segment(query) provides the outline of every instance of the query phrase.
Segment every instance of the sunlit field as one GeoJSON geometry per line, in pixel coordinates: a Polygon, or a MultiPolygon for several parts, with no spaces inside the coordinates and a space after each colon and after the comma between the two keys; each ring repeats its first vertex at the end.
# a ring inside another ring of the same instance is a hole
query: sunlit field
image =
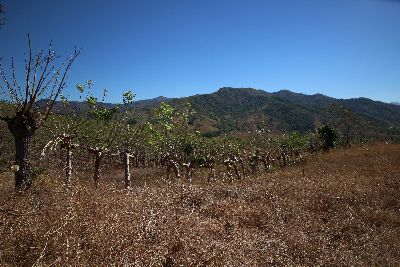
{"type": "Polygon", "coordinates": [[[2,173],[0,179],[0,266],[225,266],[351,266],[400,266],[400,145],[375,144],[335,150],[310,156],[302,165],[289,166],[275,171],[268,175],[251,176],[231,182],[221,179],[208,184],[201,173],[195,173],[192,185],[186,181],[166,180],[163,172],[155,170],[132,170],[133,188],[130,192],[123,189],[123,171],[105,171],[97,190],[93,185],[90,174],[73,177],[71,189],[64,188],[62,174],[44,174],[38,177],[33,188],[22,193],[16,192],[12,173],[2,173]]]}
{"type": "Polygon", "coordinates": [[[400,0],[328,1],[165,0],[104,2],[98,1],[32,1],[0,0],[0,267],[100,266],[173,267],[354,266],[400,266],[400,33],[400,0]]]}

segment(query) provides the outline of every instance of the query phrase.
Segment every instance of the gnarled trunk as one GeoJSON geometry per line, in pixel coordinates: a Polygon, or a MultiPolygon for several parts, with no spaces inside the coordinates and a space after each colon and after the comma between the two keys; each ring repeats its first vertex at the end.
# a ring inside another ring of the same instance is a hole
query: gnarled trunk
{"type": "Polygon", "coordinates": [[[88,148],[89,152],[93,154],[95,157],[95,167],[93,179],[96,187],[99,185],[99,181],[101,177],[101,167],[104,156],[109,154],[109,152],[107,149],[103,148],[95,147],[96,148],[90,147],[88,148]]]}
{"type": "Polygon", "coordinates": [[[32,167],[30,161],[31,142],[32,136],[14,136],[15,140],[15,147],[16,151],[15,158],[15,164],[19,167],[15,174],[15,185],[16,189],[23,190],[27,189],[31,187],[33,183],[33,178],[32,167]]]}
{"type": "Polygon", "coordinates": [[[29,189],[33,183],[33,177],[32,166],[30,160],[31,142],[36,130],[38,129],[39,124],[39,120],[31,113],[25,114],[21,113],[17,113],[15,117],[7,120],[8,127],[14,138],[15,144],[15,163],[18,167],[15,173],[15,185],[16,189],[21,190],[29,189]]]}
{"type": "Polygon", "coordinates": [[[70,187],[71,183],[72,171],[72,150],[78,146],[77,144],[72,144],[73,137],[69,135],[64,133],[65,134],[60,135],[61,141],[62,139],[62,143],[61,147],[66,149],[65,171],[65,185],[66,187],[70,187]]]}

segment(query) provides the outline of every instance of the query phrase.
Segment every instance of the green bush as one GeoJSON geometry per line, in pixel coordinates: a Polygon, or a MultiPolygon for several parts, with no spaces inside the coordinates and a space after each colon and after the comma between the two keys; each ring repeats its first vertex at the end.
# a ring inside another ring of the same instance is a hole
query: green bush
{"type": "Polygon", "coordinates": [[[334,148],[337,140],[338,136],[335,129],[331,127],[327,126],[321,126],[321,127],[317,129],[318,135],[322,138],[324,143],[323,145],[323,149],[327,150],[328,149],[334,148]]]}

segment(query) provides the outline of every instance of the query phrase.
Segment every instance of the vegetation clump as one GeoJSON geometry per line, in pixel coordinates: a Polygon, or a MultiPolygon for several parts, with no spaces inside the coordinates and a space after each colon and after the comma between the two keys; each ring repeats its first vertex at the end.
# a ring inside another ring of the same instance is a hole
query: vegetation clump
{"type": "Polygon", "coordinates": [[[322,138],[323,142],[323,149],[327,150],[335,147],[338,137],[336,131],[332,127],[328,126],[324,125],[326,126],[321,126],[321,127],[317,129],[317,131],[320,137],[322,138]]]}

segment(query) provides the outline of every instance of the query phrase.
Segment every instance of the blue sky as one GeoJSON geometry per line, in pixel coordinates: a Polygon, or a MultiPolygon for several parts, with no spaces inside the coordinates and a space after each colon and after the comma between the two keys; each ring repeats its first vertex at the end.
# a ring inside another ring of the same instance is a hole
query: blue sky
{"type": "Polygon", "coordinates": [[[366,97],[387,102],[400,101],[400,1],[392,0],[228,0],[135,0],[111,1],[1,0],[6,10],[6,24],[0,31],[0,54],[7,63],[13,55],[18,61],[17,67],[23,71],[23,54],[27,48],[27,33],[31,34],[34,49],[46,48],[51,39],[58,53],[66,56],[72,52],[75,46],[82,48],[82,53],[73,67],[69,77],[70,90],[76,84],[90,79],[94,81],[94,88],[99,96],[104,87],[110,89],[109,102],[120,102],[122,92],[130,89],[136,93],[138,99],[152,98],[157,96],[176,97],[214,92],[222,86],[255,88],[271,91],[286,89],[307,94],[321,93],[338,98],[366,97]]]}

